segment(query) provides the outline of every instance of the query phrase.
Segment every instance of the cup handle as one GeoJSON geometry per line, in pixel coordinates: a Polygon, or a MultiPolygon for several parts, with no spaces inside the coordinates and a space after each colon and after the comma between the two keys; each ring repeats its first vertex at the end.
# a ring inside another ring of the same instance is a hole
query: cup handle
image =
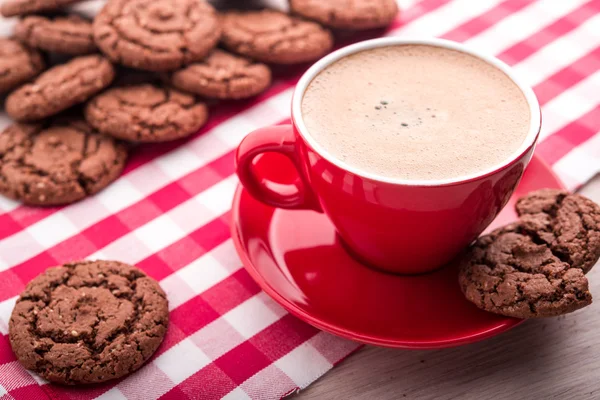
{"type": "Polygon", "coordinates": [[[259,129],[246,136],[237,148],[236,157],[236,172],[242,184],[251,195],[260,201],[273,207],[289,209],[307,209],[322,212],[315,195],[302,171],[302,163],[296,150],[296,141],[293,125],[279,125],[259,129]],[[265,178],[259,178],[252,167],[253,161],[257,156],[267,152],[276,152],[282,154],[292,161],[299,175],[294,183],[288,184],[277,183],[265,178]]]}

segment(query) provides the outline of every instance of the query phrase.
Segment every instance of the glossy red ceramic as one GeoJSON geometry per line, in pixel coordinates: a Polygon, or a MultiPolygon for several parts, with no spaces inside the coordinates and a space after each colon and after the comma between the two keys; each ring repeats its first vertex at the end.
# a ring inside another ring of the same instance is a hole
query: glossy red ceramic
{"type": "MultiPolygon", "coordinates": [[[[232,236],[238,252],[247,270],[263,290],[294,315],[323,330],[360,342],[384,346],[406,348],[437,348],[454,346],[473,342],[499,334],[519,324],[521,320],[504,317],[482,311],[463,298],[457,282],[457,270],[451,265],[430,273],[414,276],[389,274],[365,266],[349,255],[341,244],[330,220],[322,213],[304,210],[290,210],[271,207],[257,200],[240,186],[236,193],[233,205],[232,236]]],[[[513,207],[516,198],[532,190],[547,187],[559,188],[563,186],[547,166],[534,156],[515,193],[490,228],[506,223],[515,218],[513,207]]],[[[256,161],[255,172],[257,176],[268,176],[272,182],[283,186],[296,183],[297,175],[290,162],[280,155],[265,154],[256,161]]],[[[420,257],[427,258],[433,249],[424,249],[420,257]]]]}
{"type": "Polygon", "coordinates": [[[538,102],[530,88],[522,85],[511,74],[510,68],[497,59],[479,54],[456,43],[435,39],[421,41],[388,38],[362,42],[337,51],[315,64],[300,80],[295,90],[292,102],[292,124],[260,129],[249,134],[240,144],[236,158],[238,175],[242,183],[255,198],[271,206],[290,209],[322,210],[336,228],[344,244],[357,258],[370,265],[393,273],[414,274],[435,270],[449,261],[487,227],[508,201],[532,155],[540,128],[540,112],[538,102]],[[335,158],[325,150],[307,133],[301,115],[301,99],[306,88],[314,76],[329,64],[349,54],[375,47],[403,44],[422,43],[465,52],[481,58],[502,70],[520,86],[530,106],[531,122],[529,131],[521,147],[504,162],[473,175],[447,180],[408,181],[374,175],[357,169],[335,158]],[[295,179],[285,184],[274,182],[268,175],[256,176],[252,167],[256,156],[269,152],[276,152],[290,159],[297,171],[295,179]]]}

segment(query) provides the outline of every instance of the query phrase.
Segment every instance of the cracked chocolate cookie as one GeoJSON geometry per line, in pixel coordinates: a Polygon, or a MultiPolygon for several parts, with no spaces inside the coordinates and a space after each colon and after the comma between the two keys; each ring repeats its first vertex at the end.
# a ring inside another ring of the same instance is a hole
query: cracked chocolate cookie
{"type": "Polygon", "coordinates": [[[588,289],[588,281],[582,269],[570,265],[555,255],[549,245],[528,234],[521,224],[517,222],[480,237],[460,260],[459,284],[466,298],[480,308],[487,311],[512,317],[523,318],[551,317],[571,312],[591,304],[592,297],[588,289]]]}
{"type": "Polygon", "coordinates": [[[5,0],[0,7],[0,12],[4,17],[8,17],[27,14],[51,11],[54,11],[66,6],[82,0],[5,0]]]}
{"type": "Polygon", "coordinates": [[[215,49],[201,62],[192,64],[178,71],[174,72],[168,77],[168,81],[174,86],[183,90],[207,97],[223,99],[240,99],[254,96],[264,91],[271,82],[271,73],[269,67],[264,64],[256,62],[244,57],[235,55],[219,49],[215,49]]]}
{"type": "Polygon", "coordinates": [[[74,119],[63,119],[45,126],[41,124],[15,124],[8,127],[0,135],[0,194],[33,205],[55,205],[71,203],[98,192],[119,176],[124,166],[127,155],[125,147],[111,138],[98,133],[82,120],[74,119]]]}
{"type": "Polygon", "coordinates": [[[0,94],[7,92],[37,76],[44,69],[45,64],[39,52],[28,47],[13,39],[0,38],[0,94]]]}
{"type": "Polygon", "coordinates": [[[17,89],[7,97],[5,106],[7,114],[17,121],[33,121],[54,115],[76,104],[83,102],[109,85],[114,78],[115,73],[112,64],[102,56],[95,55],[77,57],[64,64],[51,68],[42,74],[32,82],[17,89]]]}
{"type": "Polygon", "coordinates": [[[328,30],[315,23],[272,10],[264,10],[260,11],[237,11],[225,12],[222,16],[221,21],[223,29],[222,42],[231,51],[244,55],[263,62],[278,64],[292,64],[313,61],[321,57],[330,51],[333,45],[333,36],[328,30]]]}
{"type": "Polygon", "coordinates": [[[55,53],[73,55],[82,55],[92,53],[96,51],[96,47],[93,39],[91,22],[85,19],[75,15],[68,15],[70,16],[50,18],[41,16],[29,16],[25,17],[18,22],[15,28],[15,37],[22,42],[32,47],[55,53]]]}
{"type": "Polygon", "coordinates": [[[395,18],[398,13],[398,8],[396,0],[330,0],[326,1],[318,0],[290,0],[290,5],[292,12],[301,16],[334,28],[349,29],[367,29],[384,27],[390,24],[395,18]]]}
{"type": "Polygon", "coordinates": [[[124,376],[140,368],[151,356],[161,344],[168,327],[168,306],[165,294],[156,281],[150,278],[137,268],[115,261],[80,261],[48,269],[29,283],[16,302],[9,324],[9,337],[12,348],[20,363],[49,381],[64,384],[86,384],[102,382],[124,376]]]}
{"type": "Polygon", "coordinates": [[[97,45],[112,61],[135,68],[153,71],[164,71],[177,69],[187,64],[201,60],[215,47],[219,40],[221,32],[216,12],[213,7],[203,0],[110,0],[94,20],[94,37],[97,45]]]}
{"type": "Polygon", "coordinates": [[[537,240],[549,246],[554,254],[573,267],[580,268],[586,273],[594,266],[600,257],[600,206],[585,197],[565,191],[554,189],[543,189],[531,193],[519,199],[516,205],[516,209],[524,229],[537,240]]]}
{"type": "Polygon", "coordinates": [[[101,132],[124,140],[142,142],[159,142],[177,139],[187,136],[196,132],[205,124],[208,117],[208,110],[206,105],[198,100],[194,95],[184,93],[172,88],[149,84],[137,85],[111,89],[95,97],[86,105],[85,114],[87,121],[101,132]]]}

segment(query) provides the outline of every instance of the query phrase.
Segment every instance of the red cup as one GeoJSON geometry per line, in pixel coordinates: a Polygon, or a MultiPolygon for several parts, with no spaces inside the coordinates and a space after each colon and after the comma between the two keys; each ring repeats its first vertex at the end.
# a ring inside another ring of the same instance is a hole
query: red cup
{"type": "Polygon", "coordinates": [[[292,124],[263,128],[249,134],[238,147],[236,158],[237,173],[242,184],[258,200],[274,207],[292,209],[309,209],[325,213],[333,223],[350,253],[369,265],[393,273],[412,274],[428,272],[443,266],[474,240],[495,218],[510,198],[532,156],[541,126],[540,106],[532,90],[517,79],[507,65],[495,58],[481,54],[454,42],[439,39],[411,40],[396,38],[381,38],[358,43],[336,51],[317,62],[301,78],[295,89],[292,101],[292,124]],[[522,91],[530,107],[531,122],[529,132],[522,146],[509,158],[500,164],[472,175],[446,180],[404,180],[375,175],[358,169],[334,157],[322,148],[308,132],[301,115],[301,100],[308,85],[317,74],[330,64],[350,54],[378,47],[404,44],[421,44],[441,47],[464,52],[480,58],[506,73],[522,91]],[[258,176],[252,167],[255,157],[266,152],[281,153],[292,161],[298,171],[298,178],[294,184],[280,184],[258,176]]]}

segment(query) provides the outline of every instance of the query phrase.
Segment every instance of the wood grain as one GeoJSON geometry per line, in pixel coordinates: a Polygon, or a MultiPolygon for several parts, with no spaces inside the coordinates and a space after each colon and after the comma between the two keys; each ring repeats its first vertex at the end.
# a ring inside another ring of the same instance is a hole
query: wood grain
{"type": "MultiPolygon", "coordinates": [[[[320,399],[355,399],[359,400],[422,399],[600,399],[600,310],[600,264],[588,274],[592,293],[597,300],[591,306],[568,315],[556,318],[528,321],[514,329],[495,338],[470,345],[449,349],[424,351],[388,349],[366,346],[350,357],[294,398],[299,400],[320,399]]],[[[580,192],[600,203],[600,175],[580,192]]]]}

